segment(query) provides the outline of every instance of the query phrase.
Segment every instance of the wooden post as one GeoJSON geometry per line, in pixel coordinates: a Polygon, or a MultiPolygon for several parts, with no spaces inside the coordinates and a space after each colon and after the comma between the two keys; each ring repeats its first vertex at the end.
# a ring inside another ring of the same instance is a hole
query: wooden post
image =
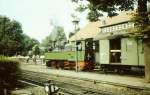
{"type": "Polygon", "coordinates": [[[145,77],[147,82],[150,82],[150,38],[146,39],[144,41],[144,51],[145,65],[145,77]]]}

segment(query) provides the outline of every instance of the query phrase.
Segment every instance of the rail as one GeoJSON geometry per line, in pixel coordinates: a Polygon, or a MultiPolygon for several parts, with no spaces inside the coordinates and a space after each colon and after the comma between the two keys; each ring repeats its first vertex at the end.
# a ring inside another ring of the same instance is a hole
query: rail
{"type": "Polygon", "coordinates": [[[90,87],[84,87],[80,85],[72,83],[73,82],[58,81],[54,79],[56,78],[53,78],[51,79],[51,76],[47,74],[36,72],[28,71],[23,71],[22,74],[22,80],[35,84],[42,86],[44,86],[43,83],[48,80],[52,80],[56,83],[56,87],[57,85],[60,89],[60,91],[66,93],[70,95],[114,95],[110,92],[107,92],[94,89],[90,87]]]}

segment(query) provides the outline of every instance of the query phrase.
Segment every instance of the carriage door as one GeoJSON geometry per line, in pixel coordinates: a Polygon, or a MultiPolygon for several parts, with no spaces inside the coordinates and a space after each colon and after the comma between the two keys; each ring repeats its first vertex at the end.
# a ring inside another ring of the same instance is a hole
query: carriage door
{"type": "Polygon", "coordinates": [[[110,64],[113,63],[111,64],[116,64],[121,63],[121,40],[119,39],[111,39],[110,42],[110,46],[109,44],[110,48],[110,64]]]}
{"type": "Polygon", "coordinates": [[[138,63],[138,55],[137,50],[138,52],[137,45],[137,40],[133,38],[122,38],[121,43],[122,41],[122,46],[121,44],[122,50],[122,55],[121,56],[122,60],[122,64],[127,65],[137,65],[138,63]]]}
{"type": "Polygon", "coordinates": [[[100,47],[99,45],[99,56],[100,54],[99,60],[100,64],[109,64],[110,59],[109,58],[109,47],[110,49],[109,44],[109,40],[100,40],[99,43],[100,47]]]}
{"type": "Polygon", "coordinates": [[[85,61],[91,64],[91,66],[94,66],[95,60],[93,48],[93,39],[89,38],[91,39],[86,39],[85,42],[85,61]]]}

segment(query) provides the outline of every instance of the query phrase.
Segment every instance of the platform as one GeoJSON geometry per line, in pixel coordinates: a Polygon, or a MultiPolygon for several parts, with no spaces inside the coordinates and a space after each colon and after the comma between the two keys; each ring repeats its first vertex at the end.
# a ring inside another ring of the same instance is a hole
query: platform
{"type": "Polygon", "coordinates": [[[93,81],[103,83],[115,85],[118,85],[128,87],[136,88],[146,90],[150,90],[150,83],[147,83],[144,78],[130,76],[120,75],[104,74],[95,73],[91,72],[77,72],[68,70],[52,69],[48,68],[44,65],[38,64],[34,65],[36,64],[22,64],[21,67],[22,70],[26,70],[30,71],[39,72],[50,74],[62,76],[68,77],[75,78],[88,81],[93,81]]]}

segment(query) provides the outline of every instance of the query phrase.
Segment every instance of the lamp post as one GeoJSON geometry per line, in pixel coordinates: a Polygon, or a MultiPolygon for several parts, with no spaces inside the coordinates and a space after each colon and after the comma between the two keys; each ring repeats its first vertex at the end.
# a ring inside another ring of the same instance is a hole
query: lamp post
{"type": "Polygon", "coordinates": [[[45,92],[49,95],[53,95],[53,94],[58,92],[59,88],[51,81],[53,80],[48,80],[50,81],[47,81],[44,85],[45,92]]]}
{"type": "MultiPolygon", "coordinates": [[[[75,39],[76,51],[75,49],[76,53],[76,72],[78,72],[78,51],[77,38],[75,33],[75,39]]],[[[77,26],[79,22],[79,18],[75,17],[73,21],[71,22],[74,24],[75,28],[75,32],[77,32],[78,29],[77,26]]]]}

